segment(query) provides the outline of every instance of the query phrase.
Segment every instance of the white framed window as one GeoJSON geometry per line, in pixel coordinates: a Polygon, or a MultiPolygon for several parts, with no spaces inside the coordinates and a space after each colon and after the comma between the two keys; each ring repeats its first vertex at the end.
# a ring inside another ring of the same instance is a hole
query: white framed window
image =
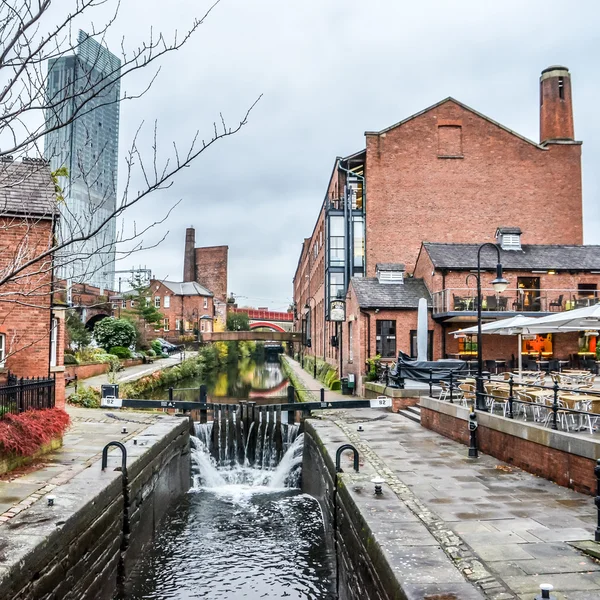
{"type": "Polygon", "coordinates": [[[135,304],[135,300],[132,299],[130,302],[130,307],[133,308],[134,308],[135,304]]]}
{"type": "Polygon", "coordinates": [[[176,319],[176,329],[177,331],[181,331],[182,329],[182,320],[180,319],[176,319]]]}
{"type": "Polygon", "coordinates": [[[53,367],[57,365],[57,360],[58,324],[58,320],[54,317],[51,322],[50,341],[50,366],[53,367]]]}
{"type": "Polygon", "coordinates": [[[127,301],[128,300],[124,299],[122,301],[122,308],[125,309],[127,308],[127,301]]]}
{"type": "Polygon", "coordinates": [[[203,320],[201,323],[201,332],[204,332],[205,330],[205,324],[203,320]]]}
{"type": "Polygon", "coordinates": [[[163,330],[166,332],[170,330],[169,318],[164,318],[163,323],[163,330]]]}
{"type": "Polygon", "coordinates": [[[6,339],[5,334],[0,334],[0,367],[4,367],[6,356],[6,339]]]}
{"type": "Polygon", "coordinates": [[[205,296],[204,301],[204,308],[207,309],[208,307],[208,300],[205,296]]]}
{"type": "Polygon", "coordinates": [[[159,296],[155,296],[154,301],[155,308],[160,308],[161,306],[161,297],[159,296]]]}
{"type": "Polygon", "coordinates": [[[164,308],[170,308],[170,296],[164,296],[163,300],[163,304],[164,308]]]}

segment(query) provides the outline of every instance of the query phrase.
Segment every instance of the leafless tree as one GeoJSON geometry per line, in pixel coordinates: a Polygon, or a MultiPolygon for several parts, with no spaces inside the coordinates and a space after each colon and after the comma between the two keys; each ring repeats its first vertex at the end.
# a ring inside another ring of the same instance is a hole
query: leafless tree
{"type": "Polygon", "coordinates": [[[132,101],[149,92],[159,73],[161,58],[178,51],[196,34],[220,1],[216,1],[181,34],[175,31],[170,36],[150,30],[146,40],[132,51],[122,40],[118,60],[107,59],[106,36],[109,30],[118,26],[119,0],[61,0],[53,4],[48,0],[0,0],[0,200],[0,326],[19,306],[47,306],[49,294],[60,293],[62,283],[55,274],[71,267],[75,280],[88,280],[117,256],[121,258],[144,248],[144,235],[150,228],[164,222],[172,209],[167,209],[150,225],[128,233],[117,227],[117,221],[130,208],[172,185],[174,177],[217,142],[238,132],[246,123],[257,98],[232,126],[219,114],[208,137],[203,140],[197,123],[186,143],[174,140],[166,158],[161,159],[164,149],[159,152],[156,119],[151,124],[152,142],[145,148],[141,142],[145,125],[142,121],[125,153],[119,196],[116,187],[116,169],[107,177],[101,160],[109,143],[89,126],[90,116],[100,108],[132,101]],[[64,152],[58,143],[49,144],[48,140],[68,139],[76,125],[84,137],[78,152],[90,152],[92,156],[71,155],[71,173],[60,168],[64,152]],[[67,79],[53,78],[51,64],[71,56],[79,65],[73,77],[67,79]],[[40,177],[44,178],[58,199],[56,209],[39,211],[40,177]],[[99,25],[91,25],[86,35],[74,33],[83,16],[89,23],[98,10],[106,11],[108,6],[113,6],[112,14],[99,25]],[[84,214],[65,199],[75,181],[88,195],[84,214]],[[123,83],[138,72],[145,74],[145,82],[138,91],[125,91],[123,83]],[[21,209],[15,211],[15,197],[21,209]],[[85,243],[93,239],[93,249],[85,243]]]}

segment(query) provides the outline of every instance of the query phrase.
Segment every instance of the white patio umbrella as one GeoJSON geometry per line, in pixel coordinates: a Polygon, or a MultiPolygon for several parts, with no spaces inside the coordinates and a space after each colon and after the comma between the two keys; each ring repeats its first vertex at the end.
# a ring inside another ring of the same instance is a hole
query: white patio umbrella
{"type": "Polygon", "coordinates": [[[600,330],[600,303],[578,309],[555,313],[538,319],[533,319],[529,326],[525,325],[524,333],[545,333],[575,331],[596,330],[600,330]]]}
{"type": "MultiPolygon", "coordinates": [[[[540,320],[535,317],[526,317],[520,314],[515,316],[482,324],[481,329],[482,334],[518,335],[518,364],[519,376],[522,372],[522,356],[521,352],[522,344],[522,333],[538,333],[532,331],[540,320]]],[[[477,325],[471,327],[455,331],[453,336],[458,337],[461,335],[476,335],[478,331],[477,325]]],[[[556,330],[550,328],[550,332],[556,330]]]]}

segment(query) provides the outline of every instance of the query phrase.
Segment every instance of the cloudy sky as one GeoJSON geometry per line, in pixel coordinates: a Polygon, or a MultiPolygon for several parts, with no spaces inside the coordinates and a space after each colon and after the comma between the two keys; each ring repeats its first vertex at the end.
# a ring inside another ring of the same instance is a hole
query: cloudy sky
{"type": "MultiPolygon", "coordinates": [[[[181,201],[165,224],[146,235],[145,243],[154,243],[168,230],[168,238],[158,247],[129,258],[123,266],[146,263],[159,277],[181,278],[184,228],[195,225],[198,245],[229,245],[229,289],[244,303],[283,309],[291,302],[293,277],[303,238],[311,234],[335,157],[362,149],[365,130],[379,130],[451,95],[531,139],[538,141],[538,94],[540,70],[552,64],[567,65],[572,72],[576,136],[583,141],[585,243],[600,243],[600,170],[600,122],[598,118],[600,36],[598,29],[600,6],[597,0],[559,1],[422,0],[413,3],[400,0],[303,0],[222,0],[184,49],[166,58],[153,89],[142,99],[121,106],[121,148],[124,152],[143,118],[148,133],[155,117],[159,127],[159,156],[167,158],[175,140],[182,149],[197,129],[206,137],[221,112],[229,124],[234,125],[259,95],[263,95],[242,132],[220,142],[178,176],[174,184],[128,214],[127,225],[143,226],[162,216],[168,206],[181,201]]],[[[151,26],[169,35],[176,27],[180,32],[211,5],[203,0],[126,0],[108,43],[119,45],[121,34],[130,47],[141,41],[151,26]]],[[[121,84],[134,90],[141,80],[121,84]]]]}

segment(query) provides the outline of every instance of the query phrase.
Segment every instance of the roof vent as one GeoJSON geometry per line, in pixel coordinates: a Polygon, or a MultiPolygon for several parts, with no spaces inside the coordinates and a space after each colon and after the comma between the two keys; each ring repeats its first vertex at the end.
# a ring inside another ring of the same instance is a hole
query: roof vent
{"type": "Polygon", "coordinates": [[[496,239],[502,250],[515,250],[519,251],[522,250],[521,243],[521,236],[522,232],[520,228],[516,227],[499,227],[496,232],[496,239]]]}
{"type": "Polygon", "coordinates": [[[380,284],[403,284],[404,278],[405,264],[383,263],[378,263],[376,266],[377,278],[380,284]]]}

